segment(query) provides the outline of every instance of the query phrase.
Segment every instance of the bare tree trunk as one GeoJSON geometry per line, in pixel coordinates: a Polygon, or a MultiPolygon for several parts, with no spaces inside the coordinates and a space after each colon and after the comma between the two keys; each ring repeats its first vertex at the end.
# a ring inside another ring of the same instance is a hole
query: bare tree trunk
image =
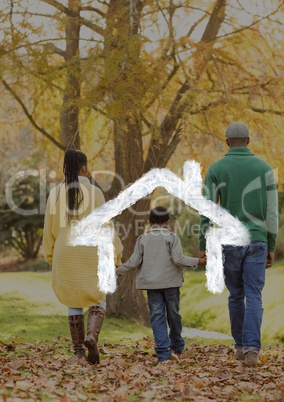
{"type": "MultiPolygon", "coordinates": [[[[127,185],[136,181],[141,175],[143,171],[143,149],[140,113],[144,90],[135,75],[140,56],[140,45],[138,35],[140,12],[143,4],[138,0],[111,0],[109,6],[106,29],[105,44],[105,52],[106,84],[108,95],[110,99],[110,117],[113,122],[114,130],[115,160],[117,176],[107,197],[114,197],[121,188],[121,182],[127,185]],[[132,88],[137,81],[137,88],[132,88]]],[[[129,273],[119,280],[118,288],[115,294],[108,296],[107,302],[108,306],[107,311],[108,315],[122,315],[135,318],[145,324],[149,325],[149,319],[148,308],[142,292],[135,289],[135,273],[129,273]]],[[[133,250],[137,237],[143,232],[143,228],[137,229],[138,220],[145,223],[147,212],[141,216],[128,210],[116,218],[116,224],[128,231],[128,237],[122,240],[124,247],[123,258],[124,262],[129,258],[133,250]]],[[[146,199],[138,202],[134,207],[136,211],[148,210],[150,201],[146,199]]]]}
{"type": "MultiPolygon", "coordinates": [[[[143,324],[148,326],[150,325],[148,307],[143,292],[140,290],[136,290],[136,282],[135,280],[136,272],[133,271],[123,276],[118,278],[118,286],[115,293],[107,297],[107,314],[110,316],[120,316],[133,317],[143,324]]],[[[120,219],[116,221],[120,227],[123,225],[127,226],[129,233],[127,237],[123,242],[124,246],[123,261],[126,261],[132,253],[134,248],[135,243],[138,236],[143,233],[146,219],[145,214],[138,216],[127,210],[118,217],[120,219]]],[[[135,203],[135,210],[141,212],[149,210],[150,200],[145,198],[135,203]]]]}
{"type": "Polygon", "coordinates": [[[67,68],[66,79],[66,83],[64,93],[60,119],[61,127],[61,133],[62,141],[66,148],[71,147],[80,148],[79,125],[79,109],[78,102],[80,98],[81,72],[80,65],[79,42],[80,24],[79,20],[80,14],[81,0],[68,0],[68,8],[70,15],[66,16],[66,49],[64,53],[67,68]]]}
{"type": "MultiPolygon", "coordinates": [[[[142,175],[143,167],[143,160],[142,135],[138,121],[133,127],[129,119],[125,131],[120,130],[117,124],[115,127],[115,150],[116,172],[126,185],[133,182],[142,175]]],[[[136,290],[135,281],[135,271],[122,277],[118,282],[118,286],[117,290],[113,295],[109,295],[107,299],[107,315],[133,317],[145,325],[149,325],[149,316],[147,304],[142,291],[136,290]]],[[[144,198],[136,203],[131,210],[126,210],[116,218],[116,227],[124,245],[123,258],[124,263],[129,258],[133,251],[137,237],[143,233],[146,219],[149,212],[150,198],[144,198]],[[123,233],[127,233],[127,237],[123,238],[123,233]]]]}

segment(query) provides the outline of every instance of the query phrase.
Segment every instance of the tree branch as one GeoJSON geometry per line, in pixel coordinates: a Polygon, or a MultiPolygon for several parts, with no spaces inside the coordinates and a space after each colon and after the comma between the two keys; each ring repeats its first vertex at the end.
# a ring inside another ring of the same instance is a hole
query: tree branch
{"type": "MultiPolygon", "coordinates": [[[[71,17],[74,17],[73,13],[67,7],[55,0],[42,0],[46,3],[54,7],[58,10],[62,12],[71,17]]],[[[89,28],[95,32],[102,36],[104,36],[104,29],[103,29],[99,26],[84,18],[80,17],[79,20],[80,24],[85,26],[89,28]]]]}
{"type": "Polygon", "coordinates": [[[207,25],[201,39],[201,42],[210,42],[216,39],[218,33],[221,25],[225,18],[225,14],[226,0],[217,0],[216,4],[210,17],[207,25]]]}
{"type": "Polygon", "coordinates": [[[182,124],[180,121],[180,123],[171,139],[170,140],[166,147],[164,147],[164,151],[162,152],[161,153],[161,157],[162,161],[161,164],[165,166],[170,158],[174,152],[178,144],[179,144],[181,132],[182,132],[182,124]]]}
{"type": "MultiPolygon", "coordinates": [[[[210,42],[210,45],[205,54],[202,65],[195,80],[191,84],[187,78],[178,91],[167,114],[162,122],[160,126],[160,137],[152,137],[147,157],[144,164],[144,171],[146,171],[153,166],[159,166],[161,155],[161,148],[168,146],[169,141],[177,127],[179,120],[187,107],[187,103],[185,102],[181,104],[184,94],[190,90],[198,81],[208,62],[211,58],[212,53],[213,41],[216,38],[221,25],[225,17],[225,12],[226,0],[217,0],[204,32],[201,39],[201,43],[210,42]]],[[[204,53],[204,48],[202,45],[199,50],[204,53]]]]}
{"type": "Polygon", "coordinates": [[[222,38],[237,34],[251,28],[256,25],[262,21],[266,19],[270,19],[271,16],[275,14],[280,10],[284,3],[284,1],[282,1],[282,3],[273,11],[269,14],[265,16],[260,18],[257,20],[253,22],[248,26],[243,27],[235,30],[232,32],[225,34],[219,36],[218,38],[222,38]]]}
{"type": "Polygon", "coordinates": [[[268,113],[276,115],[284,116],[284,111],[275,110],[271,109],[259,108],[251,106],[250,105],[250,109],[255,112],[260,113],[268,113]]]}
{"type": "Polygon", "coordinates": [[[48,42],[49,43],[45,43],[43,46],[46,51],[53,54],[57,54],[61,56],[65,59],[66,55],[66,52],[54,45],[54,43],[48,42]]]}
{"type": "Polygon", "coordinates": [[[100,15],[100,16],[105,18],[106,16],[106,14],[104,12],[97,8],[92,6],[82,6],[81,9],[81,11],[91,11],[95,12],[100,15]]]}
{"type": "Polygon", "coordinates": [[[22,109],[24,113],[34,128],[35,128],[40,132],[60,149],[65,150],[65,149],[64,145],[59,142],[42,128],[38,126],[32,116],[28,111],[25,105],[18,95],[16,93],[9,85],[6,81],[2,79],[2,81],[1,81],[4,86],[10,93],[17,102],[18,102],[22,109]]]}

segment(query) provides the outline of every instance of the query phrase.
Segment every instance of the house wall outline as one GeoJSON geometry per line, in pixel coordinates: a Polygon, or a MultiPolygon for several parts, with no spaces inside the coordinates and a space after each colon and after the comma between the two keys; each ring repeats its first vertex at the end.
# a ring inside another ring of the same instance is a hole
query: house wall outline
{"type": "Polygon", "coordinates": [[[219,205],[205,198],[202,194],[202,181],[200,164],[193,160],[187,160],[183,166],[183,175],[182,179],[167,168],[154,168],[119,193],[117,197],[106,202],[94,210],[86,217],[73,226],[70,244],[74,246],[98,246],[98,265],[99,287],[103,293],[113,293],[116,289],[116,277],[114,261],[113,227],[108,224],[113,218],[138,201],[152,193],[157,187],[163,187],[172,195],[178,198],[201,214],[207,216],[213,224],[206,233],[206,252],[207,258],[206,269],[207,289],[213,293],[221,293],[225,288],[223,268],[222,245],[227,244],[241,246],[249,244],[249,234],[245,225],[219,205]]]}

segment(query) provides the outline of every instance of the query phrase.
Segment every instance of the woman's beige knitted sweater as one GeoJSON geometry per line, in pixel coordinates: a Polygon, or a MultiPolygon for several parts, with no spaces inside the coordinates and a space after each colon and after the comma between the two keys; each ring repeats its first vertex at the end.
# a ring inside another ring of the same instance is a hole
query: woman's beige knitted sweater
{"type": "MultiPolygon", "coordinates": [[[[44,256],[46,260],[52,267],[52,287],[59,301],[66,306],[76,308],[81,308],[91,306],[102,302],[104,298],[104,294],[99,290],[98,283],[98,275],[97,268],[98,262],[97,247],[89,246],[70,246],[69,241],[71,233],[71,226],[67,220],[67,209],[65,184],[60,184],[51,190],[48,200],[45,216],[43,239],[43,244],[44,256]]],[[[92,185],[87,177],[79,176],[80,185],[84,195],[84,199],[80,206],[79,213],[79,220],[90,214],[95,208],[105,202],[104,196],[100,189],[92,185]]],[[[115,246],[116,264],[119,266],[123,247],[116,233],[115,235],[115,246]]]]}

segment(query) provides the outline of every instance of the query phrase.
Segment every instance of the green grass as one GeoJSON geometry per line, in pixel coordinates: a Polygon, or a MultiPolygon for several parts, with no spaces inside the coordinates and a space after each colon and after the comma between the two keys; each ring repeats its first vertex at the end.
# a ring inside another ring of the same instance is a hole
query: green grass
{"type": "MultiPolygon", "coordinates": [[[[219,332],[230,335],[230,329],[227,303],[228,295],[227,288],[220,294],[212,294],[207,290],[206,283],[205,271],[186,271],[184,285],[181,289],[181,312],[185,326],[219,332]]],[[[262,329],[262,340],[264,344],[273,342],[284,343],[284,327],[283,316],[284,294],[284,261],[278,261],[274,266],[266,271],[266,284],[263,293],[263,303],[264,311],[262,329]]]]}
{"type": "MultiPolygon", "coordinates": [[[[58,302],[51,288],[50,281],[50,272],[16,272],[12,273],[0,273],[0,323],[0,339],[6,343],[15,339],[30,342],[41,340],[49,342],[69,335],[67,319],[67,308],[58,302]]],[[[230,331],[227,304],[228,291],[224,290],[223,294],[212,294],[207,290],[205,272],[201,271],[186,271],[184,285],[181,289],[181,311],[184,326],[224,333],[230,336],[230,331]]],[[[284,303],[284,272],[283,268],[284,262],[280,261],[271,269],[267,270],[266,286],[263,293],[264,313],[262,332],[264,344],[271,343],[284,343],[283,307],[284,303]]],[[[99,340],[104,343],[120,343],[127,339],[134,341],[148,335],[152,336],[152,331],[132,319],[112,318],[107,318],[104,323],[99,340]]],[[[209,342],[199,338],[198,342],[209,342]]],[[[230,344],[232,341],[221,341],[230,344]]]]}
{"type": "MultiPolygon", "coordinates": [[[[11,342],[16,339],[17,341],[22,340],[28,342],[34,342],[37,340],[43,340],[47,342],[51,342],[55,339],[61,338],[66,336],[69,337],[69,331],[67,319],[67,308],[59,303],[53,293],[50,283],[50,273],[20,272],[14,273],[0,273],[0,321],[2,325],[0,327],[0,339],[5,342],[11,342]]],[[[117,343],[122,341],[126,336],[131,340],[135,340],[152,334],[151,329],[145,327],[132,319],[116,318],[106,319],[104,322],[100,337],[100,342],[113,343],[117,343]]],[[[87,315],[87,309],[84,314],[87,315]]]]}

